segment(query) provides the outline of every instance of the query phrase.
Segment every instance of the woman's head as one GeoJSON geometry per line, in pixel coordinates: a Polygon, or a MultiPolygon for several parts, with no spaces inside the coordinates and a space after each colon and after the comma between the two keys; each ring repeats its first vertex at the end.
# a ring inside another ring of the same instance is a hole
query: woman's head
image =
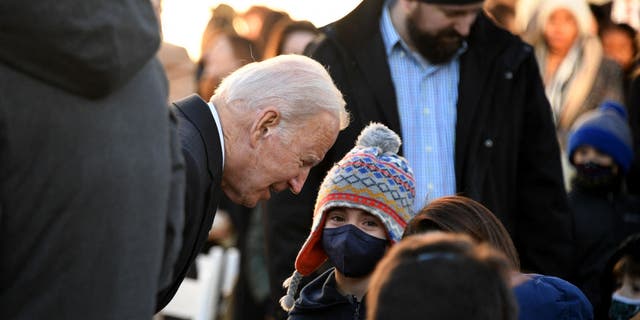
{"type": "Polygon", "coordinates": [[[307,21],[300,21],[282,20],[275,25],[267,43],[265,51],[265,58],[269,58],[275,56],[283,54],[303,54],[305,48],[320,32],[313,24],[307,21]]]}
{"type": "Polygon", "coordinates": [[[394,246],[376,268],[371,280],[367,300],[368,308],[367,319],[417,319],[425,317],[436,319],[486,319],[499,320],[516,319],[516,306],[508,284],[509,264],[503,255],[486,244],[478,244],[466,235],[436,232],[410,236],[394,246]]]}
{"type": "Polygon", "coordinates": [[[469,198],[460,196],[446,196],[434,200],[427,205],[410,221],[405,230],[404,237],[414,234],[423,233],[431,231],[438,231],[460,233],[466,234],[477,241],[488,243],[505,254],[514,270],[518,270],[520,265],[517,252],[510,236],[505,228],[492,212],[481,204],[469,198]]]}
{"type": "Polygon", "coordinates": [[[634,28],[626,24],[620,24],[610,23],[601,27],[599,33],[602,43],[605,56],[613,60],[619,64],[624,71],[627,71],[631,69],[638,54],[638,45],[636,37],[637,32],[634,28]]]}
{"type": "Polygon", "coordinates": [[[544,0],[540,5],[535,16],[534,30],[534,35],[530,36],[535,43],[543,42],[550,51],[568,51],[574,44],[576,40],[591,34],[593,29],[593,20],[591,12],[585,0],[544,0]]]}

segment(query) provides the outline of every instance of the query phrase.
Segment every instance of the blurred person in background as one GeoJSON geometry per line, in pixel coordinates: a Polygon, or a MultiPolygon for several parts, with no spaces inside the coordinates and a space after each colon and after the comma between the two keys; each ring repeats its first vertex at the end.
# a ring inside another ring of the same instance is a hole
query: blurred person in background
{"type": "MultiPolygon", "coordinates": [[[[157,57],[163,66],[169,85],[169,92],[168,101],[170,102],[196,92],[196,66],[190,58],[186,49],[182,47],[163,41],[157,53],[157,57]]],[[[162,35],[162,24],[161,20],[162,4],[162,0],[151,0],[159,25],[161,37],[162,35]]]]}
{"type": "MultiPolygon", "coordinates": [[[[575,121],[581,114],[594,109],[605,100],[623,102],[623,89],[621,68],[613,61],[604,56],[602,46],[596,35],[592,33],[593,25],[592,14],[585,0],[543,0],[532,18],[531,27],[522,37],[534,46],[542,78],[545,85],[545,91],[551,105],[558,139],[563,155],[566,151],[566,143],[567,133],[575,121]]],[[[562,157],[564,182],[567,190],[571,188],[570,180],[575,173],[564,155],[562,157]]]]}
{"type": "Polygon", "coordinates": [[[628,95],[628,88],[632,77],[637,76],[638,70],[638,56],[639,50],[638,46],[637,31],[628,25],[624,24],[618,24],[611,23],[599,27],[599,36],[601,40],[605,56],[618,63],[623,72],[624,78],[623,88],[625,99],[628,95]]]}
{"type": "Polygon", "coordinates": [[[626,176],[627,190],[630,194],[640,195],[640,119],[639,115],[640,107],[640,66],[638,61],[639,49],[638,36],[637,31],[630,26],[624,23],[620,24],[610,22],[600,27],[600,36],[603,46],[605,55],[617,62],[621,67],[624,73],[623,84],[625,101],[627,108],[628,119],[633,138],[634,160],[626,176]]]}
{"type": "Polygon", "coordinates": [[[273,57],[282,54],[303,54],[305,48],[310,43],[321,33],[310,21],[300,21],[282,20],[275,25],[271,34],[268,39],[265,51],[265,58],[273,57]]]}
{"type": "Polygon", "coordinates": [[[161,39],[155,14],[150,1],[121,0],[107,1],[7,1],[0,2],[0,132],[0,318],[9,320],[32,319],[150,319],[154,312],[156,293],[170,284],[172,269],[179,252],[183,227],[184,165],[175,130],[175,118],[171,118],[167,103],[167,82],[160,64],[155,58],[161,39]]]}
{"type": "Polygon", "coordinates": [[[586,111],[594,109],[605,100],[622,101],[622,77],[620,69],[615,62],[604,57],[603,50],[598,38],[591,31],[591,13],[585,0],[544,0],[533,17],[535,30],[529,30],[523,37],[534,46],[537,60],[540,65],[540,70],[545,86],[545,91],[549,99],[562,147],[566,138],[566,134],[577,117],[586,111]]]}
{"type": "Polygon", "coordinates": [[[617,248],[607,263],[602,281],[602,306],[597,312],[598,319],[627,320],[640,320],[640,232],[626,238],[617,248]]]}
{"type": "Polygon", "coordinates": [[[625,187],[625,175],[628,171],[633,159],[632,139],[625,108],[619,104],[611,102],[605,102],[598,108],[579,117],[569,134],[568,143],[568,157],[570,162],[576,169],[576,175],[572,180],[573,188],[568,194],[570,206],[574,215],[576,250],[578,268],[575,275],[574,281],[586,294],[596,309],[599,309],[603,299],[600,295],[600,282],[607,261],[621,241],[631,234],[640,232],[640,198],[629,195],[625,187]]]}
{"type": "Polygon", "coordinates": [[[265,52],[267,43],[275,25],[282,21],[292,21],[287,12],[274,10],[264,6],[252,6],[240,16],[245,23],[246,29],[239,33],[250,40],[255,44],[256,48],[255,56],[257,60],[261,60],[265,58],[265,52]]]}
{"type": "Polygon", "coordinates": [[[206,100],[210,99],[218,85],[219,85],[223,78],[239,68],[249,63],[256,61],[255,56],[255,47],[251,41],[236,34],[218,33],[210,42],[210,47],[201,58],[201,63],[202,71],[198,81],[198,93],[202,98],[206,100]]]}
{"type": "Polygon", "coordinates": [[[486,0],[484,7],[489,17],[491,17],[497,25],[515,34],[517,32],[515,18],[516,20],[516,6],[517,0],[486,0]]]}
{"type": "Polygon", "coordinates": [[[605,0],[603,1],[590,1],[590,7],[599,25],[616,24],[626,24],[636,30],[640,28],[640,0],[605,0]]]}
{"type": "Polygon", "coordinates": [[[237,16],[238,16],[235,10],[230,6],[226,4],[220,4],[211,10],[211,17],[206,26],[203,32],[201,41],[200,56],[204,56],[211,46],[212,41],[219,33],[232,34],[237,34],[233,24],[237,16]]]}
{"type": "Polygon", "coordinates": [[[233,35],[238,35],[233,24],[237,16],[238,16],[235,10],[230,6],[226,4],[220,4],[211,10],[211,17],[206,25],[202,35],[200,53],[199,59],[197,63],[196,76],[196,86],[197,88],[205,68],[205,61],[204,59],[212,48],[215,42],[215,40],[220,34],[233,35]]]}

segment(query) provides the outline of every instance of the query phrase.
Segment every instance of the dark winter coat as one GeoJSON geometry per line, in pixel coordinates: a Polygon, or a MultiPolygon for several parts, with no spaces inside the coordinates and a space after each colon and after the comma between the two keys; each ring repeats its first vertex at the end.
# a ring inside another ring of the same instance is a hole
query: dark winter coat
{"type": "Polygon", "coordinates": [[[154,313],[156,293],[169,283],[171,271],[178,254],[183,223],[184,170],[176,133],[167,106],[167,86],[162,67],[154,58],[160,39],[157,21],[149,1],[125,0],[100,1],[92,0],[25,1],[5,0],[0,3],[0,147],[0,319],[150,319],[154,313]]]}
{"type": "Polygon", "coordinates": [[[576,260],[578,265],[574,282],[588,297],[595,309],[600,309],[603,299],[610,299],[610,296],[601,297],[601,279],[607,262],[624,239],[629,235],[640,232],[640,198],[619,193],[596,194],[585,191],[578,186],[574,186],[568,197],[571,210],[574,216],[575,226],[576,260]]]}
{"type": "Polygon", "coordinates": [[[332,268],[319,276],[304,287],[289,314],[289,320],[322,320],[326,319],[341,320],[358,320],[365,319],[366,313],[365,298],[359,301],[353,296],[344,296],[337,290],[334,269],[332,268]]]}
{"type": "Polygon", "coordinates": [[[175,102],[172,108],[178,120],[178,133],[186,168],[185,219],[185,226],[182,235],[183,244],[173,271],[172,284],[158,294],[157,310],[164,308],[172,299],[190,268],[206,242],[208,237],[222,193],[221,185],[222,173],[222,159],[223,151],[217,126],[207,103],[195,94],[175,102]]]}

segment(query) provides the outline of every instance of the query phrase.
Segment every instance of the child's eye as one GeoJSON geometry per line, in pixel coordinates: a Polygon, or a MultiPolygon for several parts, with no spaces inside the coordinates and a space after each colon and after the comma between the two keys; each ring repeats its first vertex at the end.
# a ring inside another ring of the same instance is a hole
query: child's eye
{"type": "Polygon", "coordinates": [[[336,222],[343,222],[345,219],[341,216],[337,215],[333,215],[329,217],[330,220],[336,222]]]}
{"type": "Polygon", "coordinates": [[[367,220],[364,222],[365,226],[370,227],[377,227],[378,225],[378,223],[374,220],[367,220]]]}

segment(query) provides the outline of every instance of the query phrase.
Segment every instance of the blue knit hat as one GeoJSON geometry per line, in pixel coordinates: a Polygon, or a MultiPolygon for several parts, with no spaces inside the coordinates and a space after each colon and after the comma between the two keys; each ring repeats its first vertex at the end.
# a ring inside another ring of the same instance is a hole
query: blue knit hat
{"type": "Polygon", "coordinates": [[[583,293],[574,285],[562,279],[556,277],[531,274],[530,279],[515,287],[513,291],[518,303],[519,315],[520,320],[556,319],[587,320],[591,320],[594,318],[592,305],[583,293]]]}
{"type": "Polygon", "coordinates": [[[569,161],[573,164],[573,155],[577,148],[584,145],[588,145],[593,147],[599,151],[612,157],[615,162],[621,167],[624,173],[628,172],[633,159],[632,141],[631,132],[627,120],[627,114],[624,106],[614,102],[606,101],[596,110],[586,113],[578,118],[572,128],[569,134],[568,145],[568,151],[569,161]]]}

